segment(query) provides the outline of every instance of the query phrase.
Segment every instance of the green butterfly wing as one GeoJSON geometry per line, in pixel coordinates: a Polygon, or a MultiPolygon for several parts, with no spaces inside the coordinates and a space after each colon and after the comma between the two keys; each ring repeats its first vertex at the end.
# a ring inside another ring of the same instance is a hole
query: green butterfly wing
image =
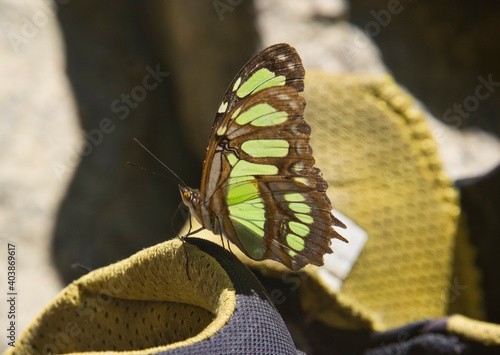
{"type": "Polygon", "coordinates": [[[227,90],[214,122],[207,151],[200,191],[190,189],[184,200],[203,227],[222,234],[238,246],[246,255],[255,260],[273,259],[296,271],[307,264],[323,265],[323,254],[332,252],[330,246],[332,238],[343,239],[332,227],[344,225],[331,214],[331,205],[326,194],[327,184],[316,167],[309,143],[310,127],[304,120],[305,100],[297,93],[303,90],[304,69],[298,53],[288,44],[279,44],[266,49],[250,60],[237,75],[227,90]]]}
{"type": "Polygon", "coordinates": [[[224,96],[215,118],[210,135],[209,142],[213,139],[215,132],[226,115],[230,111],[244,99],[249,96],[265,88],[273,86],[288,86],[293,88],[298,92],[302,92],[304,88],[304,80],[305,72],[299,55],[294,48],[285,43],[281,43],[266,48],[248,61],[238,73],[230,84],[224,96]]]}

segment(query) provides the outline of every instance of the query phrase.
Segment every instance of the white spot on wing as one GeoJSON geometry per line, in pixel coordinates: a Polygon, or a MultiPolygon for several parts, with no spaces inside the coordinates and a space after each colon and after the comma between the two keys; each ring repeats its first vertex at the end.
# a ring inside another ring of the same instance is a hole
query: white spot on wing
{"type": "Polygon", "coordinates": [[[298,177],[294,178],[294,181],[298,183],[303,184],[307,186],[309,186],[309,183],[307,179],[302,177],[298,177]]]}
{"type": "Polygon", "coordinates": [[[218,113],[225,113],[227,109],[228,105],[228,102],[222,102],[218,110],[218,113]]]}
{"type": "Polygon", "coordinates": [[[276,58],[279,60],[282,60],[283,61],[287,59],[287,56],[283,54],[279,54],[276,58]]]}
{"type": "Polygon", "coordinates": [[[298,130],[296,125],[292,125],[290,128],[292,132],[293,133],[298,135],[299,133],[300,135],[300,131],[298,130]]]}
{"type": "Polygon", "coordinates": [[[293,170],[297,173],[299,173],[304,170],[304,164],[299,162],[300,163],[296,163],[293,167],[293,170]]]}
{"type": "Polygon", "coordinates": [[[291,98],[289,95],[285,94],[281,94],[277,96],[279,99],[287,101],[292,99],[291,98]]]}
{"type": "Polygon", "coordinates": [[[226,133],[227,129],[227,126],[223,125],[225,126],[220,126],[217,131],[218,132],[216,132],[218,136],[221,136],[226,133]]]}
{"type": "Polygon", "coordinates": [[[233,87],[232,91],[236,91],[239,87],[241,83],[241,79],[242,80],[240,76],[236,81],[233,87]]]}

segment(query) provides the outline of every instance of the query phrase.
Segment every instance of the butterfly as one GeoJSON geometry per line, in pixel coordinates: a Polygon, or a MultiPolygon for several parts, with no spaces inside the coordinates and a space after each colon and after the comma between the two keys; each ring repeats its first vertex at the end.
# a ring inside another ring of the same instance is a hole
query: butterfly
{"type": "Polygon", "coordinates": [[[300,57],[295,49],[287,44],[283,43],[268,47],[249,60],[232,81],[224,96],[217,113],[211,130],[204,163],[200,189],[179,185],[182,200],[202,227],[216,234],[222,234],[250,258],[256,260],[272,259],[295,271],[308,264],[323,265],[323,255],[331,252],[331,238],[337,238],[348,242],[334,230],[333,226],[345,227],[343,223],[333,216],[331,204],[326,192],[328,186],[319,169],[313,166],[315,162],[309,145],[310,127],[304,120],[305,99],[298,93],[303,91],[305,71],[300,57]]]}

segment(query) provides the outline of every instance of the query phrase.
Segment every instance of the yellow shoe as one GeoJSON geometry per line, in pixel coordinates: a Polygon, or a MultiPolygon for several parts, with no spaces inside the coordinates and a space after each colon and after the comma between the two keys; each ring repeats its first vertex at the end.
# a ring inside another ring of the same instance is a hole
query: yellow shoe
{"type": "Polygon", "coordinates": [[[54,353],[74,354],[78,353],[123,354],[298,354],[297,350],[283,321],[254,275],[229,252],[210,242],[190,237],[185,244],[177,239],[146,249],[118,263],[93,271],[66,287],[44,310],[21,335],[12,349],[6,354],[41,354],[54,353]]]}

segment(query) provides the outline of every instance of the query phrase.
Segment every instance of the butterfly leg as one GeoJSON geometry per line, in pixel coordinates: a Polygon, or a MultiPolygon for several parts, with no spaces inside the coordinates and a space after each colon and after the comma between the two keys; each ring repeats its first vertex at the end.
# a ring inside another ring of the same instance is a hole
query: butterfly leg
{"type": "Polygon", "coordinates": [[[172,232],[177,235],[176,228],[174,228],[174,222],[177,215],[183,205],[182,201],[177,207],[171,219],[170,223],[172,232]]]}
{"type": "MultiPolygon", "coordinates": [[[[184,234],[186,235],[178,236],[182,243],[184,252],[185,252],[186,264],[185,269],[186,267],[186,273],[188,280],[192,281],[191,280],[189,273],[189,260],[188,253],[186,245],[186,238],[191,235],[197,233],[200,229],[193,232],[192,231],[192,223],[191,216],[188,212],[189,226],[188,233],[184,234]]],[[[181,206],[180,204],[178,208],[176,211],[177,214],[177,211],[181,206]]]]}
{"type": "Polygon", "coordinates": [[[187,234],[186,235],[186,236],[189,235],[192,230],[192,219],[190,213],[188,213],[189,225],[189,229],[187,234]]]}
{"type": "MultiPolygon", "coordinates": [[[[222,232],[222,228],[218,229],[220,230],[220,235],[222,248],[223,247],[225,250],[224,239],[222,232]]],[[[217,215],[217,220],[219,221],[219,225],[220,227],[221,223],[218,216],[217,215]]],[[[230,246],[228,241],[228,247],[229,251],[231,251],[230,246]]]]}
{"type": "MultiPolygon", "coordinates": [[[[228,249],[231,253],[233,253],[231,249],[230,243],[231,242],[227,241],[228,249]]],[[[221,233],[221,237],[222,239],[222,235],[221,233]]]]}
{"type": "Polygon", "coordinates": [[[225,249],[223,236],[222,233],[223,232],[220,232],[221,242],[222,247],[225,249]]]}
{"type": "Polygon", "coordinates": [[[187,233],[181,236],[177,236],[182,239],[185,238],[186,238],[199,232],[206,228],[202,227],[201,227],[193,231],[193,227],[192,222],[191,215],[189,215],[189,228],[187,233]]]}
{"type": "Polygon", "coordinates": [[[188,231],[188,233],[184,235],[180,236],[178,237],[182,239],[182,238],[186,238],[199,232],[205,229],[204,227],[200,227],[200,228],[193,231],[188,231]]]}
{"type": "MultiPolygon", "coordinates": [[[[221,230],[220,234],[221,242],[223,248],[225,248],[224,239],[222,232],[221,230]]],[[[228,250],[232,253],[231,246],[230,247],[230,243],[231,242],[227,241],[228,250]]]]}

